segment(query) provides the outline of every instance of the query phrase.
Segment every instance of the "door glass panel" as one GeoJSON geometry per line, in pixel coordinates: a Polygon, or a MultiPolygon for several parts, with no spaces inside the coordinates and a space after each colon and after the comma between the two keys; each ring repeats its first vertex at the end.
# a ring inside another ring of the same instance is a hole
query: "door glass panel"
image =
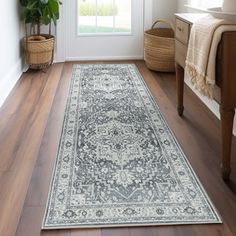
{"type": "Polygon", "coordinates": [[[97,32],[100,33],[113,33],[113,28],[114,23],[113,21],[114,17],[113,6],[113,0],[100,0],[98,1],[97,2],[97,32]]]}
{"type": "Polygon", "coordinates": [[[79,5],[78,3],[79,9],[78,7],[79,15],[79,20],[78,18],[79,24],[79,32],[84,33],[95,33],[96,31],[96,0],[79,0],[79,5]]]}
{"type": "Polygon", "coordinates": [[[131,0],[78,0],[78,34],[110,34],[123,33],[121,34],[131,33],[131,0]]]}
{"type": "Polygon", "coordinates": [[[116,4],[115,9],[116,7],[115,22],[115,32],[131,32],[131,1],[123,0],[116,0],[116,4]]]}

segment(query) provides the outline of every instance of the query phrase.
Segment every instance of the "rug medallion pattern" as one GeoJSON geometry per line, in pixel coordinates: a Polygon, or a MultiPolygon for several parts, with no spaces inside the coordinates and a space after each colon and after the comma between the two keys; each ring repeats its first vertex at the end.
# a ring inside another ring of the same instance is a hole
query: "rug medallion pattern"
{"type": "Polygon", "coordinates": [[[135,65],[129,64],[103,64],[99,65],[74,65],[70,91],[65,114],[60,143],[43,224],[44,229],[57,228],[102,227],[144,225],[186,224],[199,223],[219,223],[220,219],[194,173],[146,86],[135,65]]]}

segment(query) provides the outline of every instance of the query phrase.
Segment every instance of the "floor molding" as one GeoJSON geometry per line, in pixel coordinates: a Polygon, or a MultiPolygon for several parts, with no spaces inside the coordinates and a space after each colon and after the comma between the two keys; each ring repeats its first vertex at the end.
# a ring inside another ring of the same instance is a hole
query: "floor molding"
{"type": "Polygon", "coordinates": [[[0,107],[1,107],[6,99],[17,82],[21,76],[23,71],[22,66],[22,62],[20,58],[18,61],[6,75],[1,79],[0,84],[0,107]]]}
{"type": "Polygon", "coordinates": [[[111,56],[95,57],[97,56],[93,57],[68,57],[67,56],[66,61],[73,61],[71,62],[76,61],[104,61],[104,60],[106,61],[111,60],[109,61],[126,60],[141,60],[143,59],[143,55],[139,55],[135,56],[111,56]]]}

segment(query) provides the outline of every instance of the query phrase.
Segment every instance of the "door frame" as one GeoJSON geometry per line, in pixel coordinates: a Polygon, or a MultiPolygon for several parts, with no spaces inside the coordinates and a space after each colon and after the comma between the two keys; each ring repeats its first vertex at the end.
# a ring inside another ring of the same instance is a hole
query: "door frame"
{"type": "MultiPolygon", "coordinates": [[[[66,5],[64,4],[63,3],[60,9],[60,18],[57,23],[57,25],[55,31],[56,40],[55,47],[55,57],[54,61],[57,62],[65,62],[66,60],[66,35],[65,31],[66,27],[66,5]]],[[[143,0],[144,8],[143,6],[144,12],[144,31],[150,28],[152,24],[153,18],[152,8],[153,4],[153,0],[143,0]]],[[[68,0],[64,0],[63,2],[67,1],[68,0]]]]}

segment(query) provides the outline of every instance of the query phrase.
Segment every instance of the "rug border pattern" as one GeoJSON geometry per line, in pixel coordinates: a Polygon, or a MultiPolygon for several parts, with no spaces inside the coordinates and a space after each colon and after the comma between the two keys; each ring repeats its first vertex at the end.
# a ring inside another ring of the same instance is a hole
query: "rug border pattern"
{"type": "Polygon", "coordinates": [[[134,63],[114,64],[77,64],[79,63],[73,65],[72,73],[69,91],[67,100],[65,108],[65,113],[61,129],[61,134],[60,138],[58,142],[54,165],[52,173],[47,201],[45,208],[42,225],[42,229],[61,229],[98,228],[124,227],[153,226],[176,225],[206,224],[218,224],[222,223],[222,221],[219,213],[210,199],[205,190],[199,179],[191,166],[189,161],[184,153],[173,132],[170,128],[157,103],[146,83],[143,78],[137,67],[134,63]],[[77,68],[85,66],[92,66],[94,65],[107,66],[105,65],[114,66],[120,65],[123,66],[130,66],[134,70],[136,75],[141,82],[153,104],[158,111],[158,115],[160,116],[168,131],[172,137],[178,150],[182,154],[182,158],[184,159],[188,169],[191,173],[199,189],[204,196],[206,201],[210,207],[212,211],[215,216],[215,220],[199,220],[180,222],[176,221],[160,222],[149,222],[145,223],[144,221],[140,222],[119,224],[108,224],[110,223],[102,224],[93,224],[95,225],[87,224],[83,224],[81,225],[69,223],[69,225],[53,225],[55,226],[46,225],[46,221],[48,210],[49,203],[51,198],[52,188],[53,187],[56,175],[56,168],[59,160],[58,156],[60,152],[60,145],[64,132],[64,128],[66,124],[66,120],[68,117],[66,113],[70,105],[71,99],[70,95],[75,81],[75,77],[78,76],[75,72],[77,68]]]}

